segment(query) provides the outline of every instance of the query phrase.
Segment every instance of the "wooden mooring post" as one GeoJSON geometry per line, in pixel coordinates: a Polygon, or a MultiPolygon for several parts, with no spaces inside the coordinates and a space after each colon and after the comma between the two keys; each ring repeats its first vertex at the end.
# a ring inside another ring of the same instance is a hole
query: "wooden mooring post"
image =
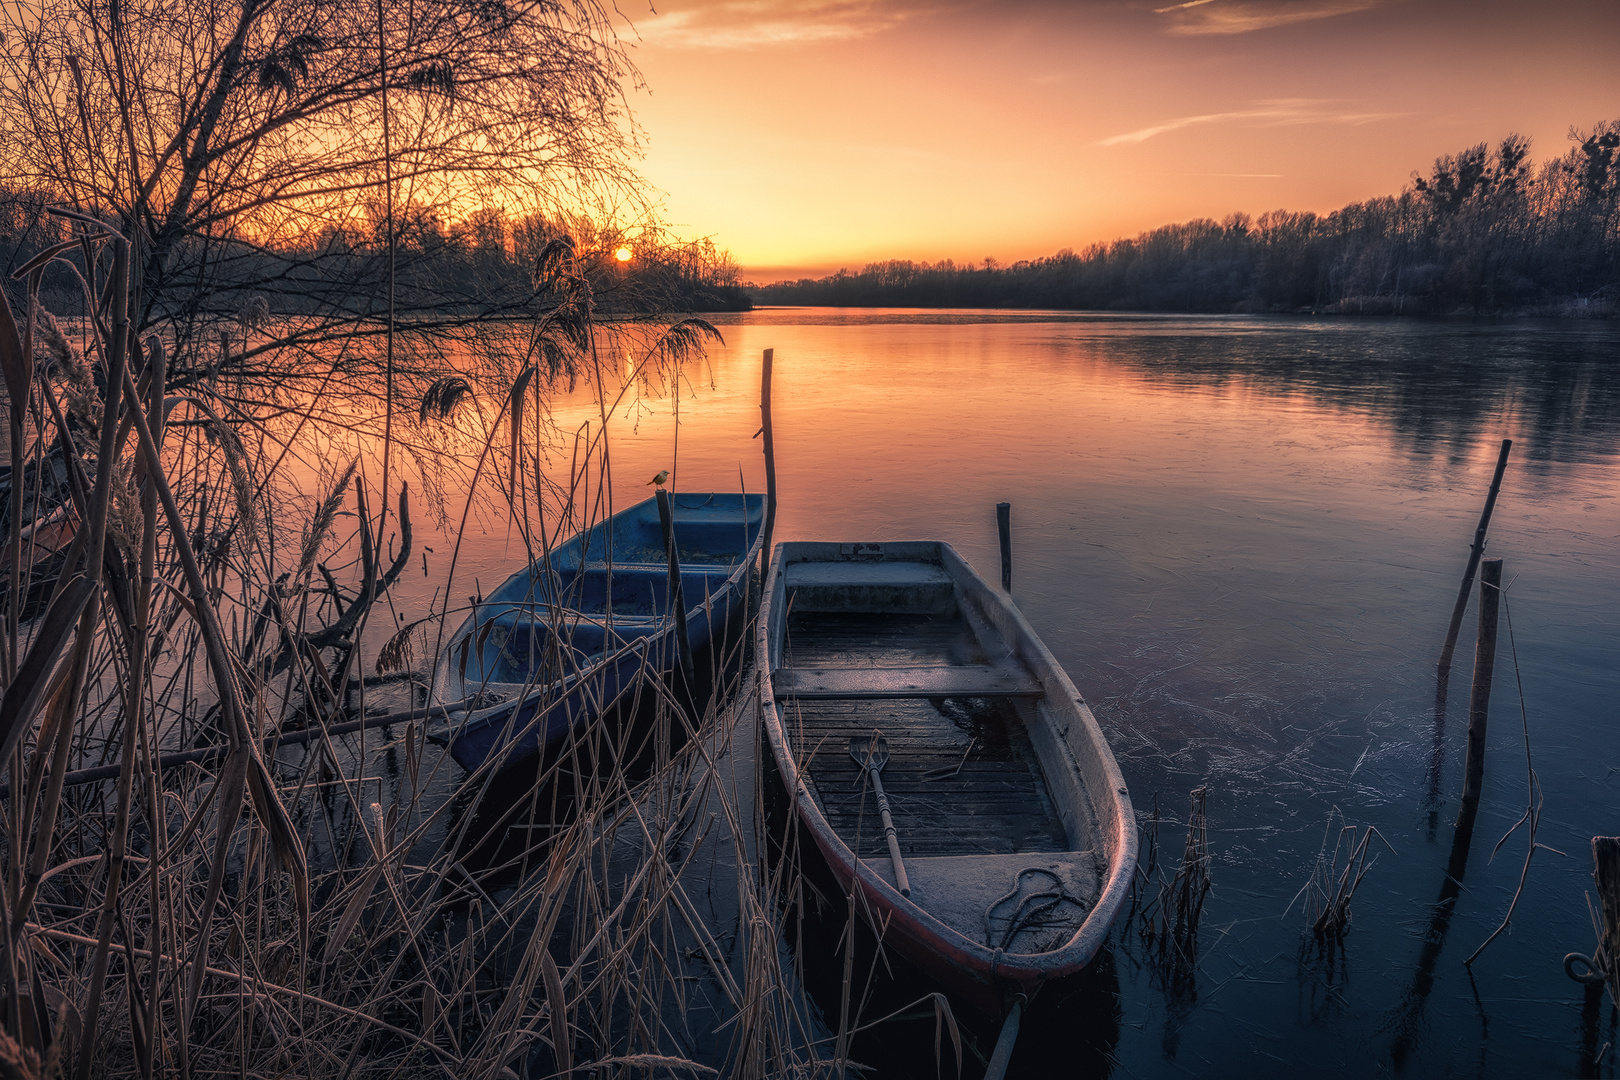
{"type": "Polygon", "coordinates": [[[671,497],[667,490],[660,488],[655,492],[663,538],[667,554],[669,582],[669,606],[667,614],[673,619],[680,666],[689,689],[694,685],[695,671],[688,631],[680,567],[674,530],[671,497]]]}
{"type": "Polygon", "coordinates": [[[761,391],[762,430],[764,441],[764,456],[766,476],[766,503],[761,560],[762,575],[770,565],[777,500],[777,491],[771,406],[773,357],[774,349],[765,349],[763,353],[761,391]]]}
{"type": "Polygon", "coordinates": [[[996,509],[1001,565],[1001,582],[1003,590],[1010,593],[1011,579],[1010,503],[1002,501],[996,505],[996,509]]]}
{"type": "Polygon", "coordinates": [[[1470,698],[1464,786],[1456,827],[1459,832],[1471,832],[1478,809],[1483,777],[1483,761],[1496,646],[1503,559],[1483,559],[1480,565],[1480,604],[1473,679],[1470,698]]]}
{"type": "Polygon", "coordinates": [[[1452,663],[1455,646],[1465,612],[1470,590],[1485,547],[1487,530],[1499,492],[1512,444],[1512,439],[1503,439],[1492,481],[1476,532],[1438,665],[1439,694],[1443,694],[1452,663]]]}

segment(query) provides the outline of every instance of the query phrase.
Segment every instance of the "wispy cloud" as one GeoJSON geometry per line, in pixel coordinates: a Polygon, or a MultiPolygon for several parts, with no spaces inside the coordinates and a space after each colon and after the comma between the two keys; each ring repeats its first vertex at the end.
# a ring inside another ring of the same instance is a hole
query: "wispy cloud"
{"type": "Polygon", "coordinates": [[[1167,17],[1169,33],[1183,35],[1233,35],[1340,16],[1380,6],[1383,0],[1189,0],[1185,2],[1154,9],[1155,13],[1167,17]]]}
{"type": "Polygon", "coordinates": [[[1283,179],[1287,174],[1275,173],[1218,172],[1196,171],[1178,171],[1146,170],[1132,173],[1130,175],[1165,177],[1171,176],[1180,177],[1270,179],[1283,179]]]}
{"type": "Polygon", "coordinates": [[[634,23],[642,42],[655,46],[739,50],[844,41],[870,36],[892,28],[919,13],[919,9],[881,0],[811,0],[796,3],[789,0],[720,0],[711,4],[698,1],[666,13],[640,17],[634,23]]]}
{"type": "Polygon", "coordinates": [[[1316,124],[1335,124],[1358,125],[1405,115],[1401,113],[1356,112],[1333,108],[1329,102],[1306,99],[1287,99],[1260,102],[1250,109],[1177,117],[1152,125],[1098,140],[1097,145],[1108,146],[1144,142],[1157,136],[1189,127],[1213,124],[1246,123],[1252,126],[1282,126],[1316,124]]]}

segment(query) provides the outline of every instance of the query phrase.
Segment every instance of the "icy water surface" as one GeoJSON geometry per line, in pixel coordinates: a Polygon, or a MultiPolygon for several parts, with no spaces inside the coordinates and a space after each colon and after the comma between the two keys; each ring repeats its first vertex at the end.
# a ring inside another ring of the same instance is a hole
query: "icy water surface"
{"type": "MultiPolygon", "coordinates": [[[[1594,945],[1587,909],[1591,836],[1620,830],[1620,329],[1609,324],[1078,316],[1032,313],[777,310],[716,319],[727,340],[681,389],[678,457],[672,454],[674,400],[666,394],[616,421],[615,474],[621,503],[640,497],[644,478],[672,464],[681,490],[762,488],[757,400],[760,350],[774,348],[780,539],[947,539],[989,578],[997,572],[994,503],[1012,503],[1015,597],[1099,716],[1144,822],[1156,796],[1167,818],[1160,841],[1179,855],[1190,790],[1207,785],[1214,875],[1193,981],[1170,985],[1154,974],[1133,931],[1117,934],[1102,980],[1030,1038],[1025,1066],[1133,1076],[1403,1073],[1414,1076],[1614,1075],[1615,1017],[1562,974],[1563,954],[1594,945]],[[1474,622],[1471,607],[1443,726],[1434,723],[1434,666],[1501,439],[1515,440],[1488,548],[1503,559],[1533,759],[1546,799],[1538,840],[1565,853],[1538,852],[1511,928],[1468,971],[1461,963],[1505,915],[1524,862],[1522,831],[1491,861],[1490,848],[1526,808],[1526,760],[1506,620],[1493,701],[1484,800],[1464,878],[1454,903],[1441,902],[1458,795],[1474,622]],[[1387,839],[1357,895],[1343,950],[1319,951],[1294,900],[1338,815],[1387,839]],[[1443,753],[1436,788],[1430,758],[1438,736],[1443,753]]],[[[464,552],[463,576],[490,586],[515,568],[516,552],[495,536],[464,552]]],[[[595,415],[584,397],[555,405],[559,423],[595,415]]],[[[933,1076],[931,1019],[912,1059],[933,1076]]]]}

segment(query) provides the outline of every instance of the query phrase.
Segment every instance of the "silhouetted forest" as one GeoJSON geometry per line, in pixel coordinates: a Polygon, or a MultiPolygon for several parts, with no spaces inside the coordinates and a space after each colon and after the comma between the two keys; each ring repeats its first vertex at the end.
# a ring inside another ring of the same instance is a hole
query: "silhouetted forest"
{"type": "Polygon", "coordinates": [[[1562,157],[1532,166],[1527,139],[1511,134],[1493,149],[1484,143],[1439,159],[1397,196],[1371,199],[1327,214],[1279,211],[1168,225],[1137,236],[1010,265],[892,261],[869,264],[859,272],[753,287],[754,300],[762,303],[850,306],[987,307],[1208,312],[1311,312],[1383,314],[1505,313],[1613,316],[1620,296],[1620,121],[1605,121],[1588,132],[1571,131],[1572,147],[1562,157]]]}
{"type": "MultiPolygon", "coordinates": [[[[541,300],[534,275],[538,255],[553,238],[569,237],[593,288],[600,313],[663,311],[705,312],[747,310],[753,305],[740,285],[736,264],[710,241],[680,242],[650,231],[627,237],[584,218],[565,220],[533,214],[515,218],[487,208],[450,222],[429,208],[407,206],[396,210],[396,313],[416,323],[529,316],[541,300]],[[622,263],[613,255],[620,246],[629,248],[632,258],[622,263]]],[[[227,230],[178,241],[146,290],[141,324],[177,324],[207,310],[231,320],[254,304],[275,315],[343,312],[360,319],[377,313],[380,283],[386,280],[389,251],[381,205],[357,215],[361,225],[323,228],[294,242],[263,243],[227,230]]],[[[69,236],[69,220],[44,211],[66,201],[48,191],[0,187],[0,277],[69,236]]],[[[47,266],[41,292],[48,309],[71,313],[82,307],[82,286],[65,263],[47,266]]]]}

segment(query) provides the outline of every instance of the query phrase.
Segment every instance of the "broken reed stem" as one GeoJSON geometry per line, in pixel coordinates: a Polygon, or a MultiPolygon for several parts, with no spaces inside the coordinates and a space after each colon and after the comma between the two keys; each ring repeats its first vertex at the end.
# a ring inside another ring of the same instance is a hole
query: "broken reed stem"
{"type": "MultiPolygon", "coordinates": [[[[1330,853],[1327,844],[1327,834],[1306,883],[1290,903],[1289,908],[1303,897],[1310,917],[1312,933],[1319,937],[1341,937],[1351,922],[1351,905],[1355,892],[1375,861],[1370,854],[1370,841],[1375,836],[1393,852],[1393,848],[1376,828],[1370,825],[1358,835],[1357,826],[1341,824],[1330,853]],[[1339,865],[1340,850],[1348,853],[1344,865],[1339,865]]],[[[1333,817],[1338,816],[1343,823],[1343,814],[1335,806],[1328,815],[1327,833],[1331,835],[1333,817]]]]}
{"type": "Polygon", "coordinates": [[[1161,821],[1158,792],[1154,791],[1153,805],[1143,849],[1145,853],[1138,861],[1132,880],[1130,893],[1131,903],[1127,921],[1141,909],[1145,888],[1152,883],[1158,864],[1158,841],[1161,821]]]}
{"type": "Polygon", "coordinates": [[[1191,792],[1192,806],[1182,862],[1173,885],[1175,900],[1174,934],[1178,940],[1195,944],[1204,901],[1212,885],[1211,868],[1207,829],[1207,787],[1201,787],[1191,792]]]}

